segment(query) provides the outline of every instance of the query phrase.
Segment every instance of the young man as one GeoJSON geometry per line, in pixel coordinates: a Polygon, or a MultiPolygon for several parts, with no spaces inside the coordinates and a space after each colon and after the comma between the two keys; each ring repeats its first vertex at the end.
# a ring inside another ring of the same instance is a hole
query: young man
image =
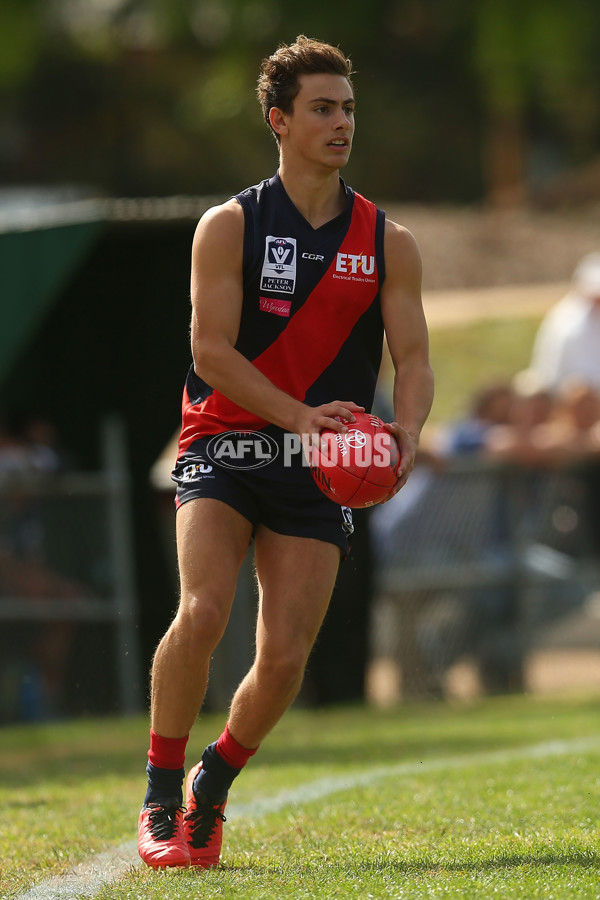
{"type": "Polygon", "coordinates": [[[327,500],[316,487],[300,452],[290,453],[292,435],[315,441],[324,427],[346,432],[357,411],[371,408],[385,331],[395,368],[393,432],[402,451],[399,479],[390,496],[402,487],[412,469],[420,431],[430,409],[433,389],[426,328],[420,297],[421,262],[412,236],[344,184],[338,174],[349,158],[355,128],[351,64],[338,49],[302,36],[263,62],[257,89],[265,117],[280,147],[279,173],[204,214],[193,241],[191,281],[193,364],[186,383],[178,461],[173,476],[177,484],[177,540],[181,588],[179,611],[157,650],[153,664],[148,789],[139,820],[139,854],[149,866],[215,866],[219,861],[226,800],[232,781],[295,698],[300,687],[307,659],[326,611],[341,557],[347,553],[352,512],[327,500]],[[253,537],[259,593],[255,661],[234,695],[225,730],[187,777],[185,809],[182,805],[185,745],[205,695],[210,658],[225,629],[233,600],[238,572],[253,537]]]}

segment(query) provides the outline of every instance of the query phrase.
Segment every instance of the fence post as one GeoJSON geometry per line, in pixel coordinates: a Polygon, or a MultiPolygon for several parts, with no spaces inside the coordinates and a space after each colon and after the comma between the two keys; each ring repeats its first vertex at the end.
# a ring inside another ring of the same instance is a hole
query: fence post
{"type": "Polygon", "coordinates": [[[108,485],[108,514],[110,547],[113,566],[115,590],[113,600],[115,611],[117,672],[120,710],[122,714],[138,712],[141,708],[141,683],[139,642],[137,630],[137,607],[135,587],[131,517],[131,490],[127,457],[125,430],[122,418],[111,416],[104,420],[102,434],[104,468],[108,485]]]}

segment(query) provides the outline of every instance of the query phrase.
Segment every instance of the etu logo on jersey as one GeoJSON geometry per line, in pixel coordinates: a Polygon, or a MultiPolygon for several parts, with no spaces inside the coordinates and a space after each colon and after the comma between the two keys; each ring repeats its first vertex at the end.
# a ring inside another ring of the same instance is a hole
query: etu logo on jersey
{"type": "Polygon", "coordinates": [[[296,239],[292,237],[285,238],[268,235],[265,242],[265,253],[262,270],[260,286],[261,291],[279,292],[288,294],[294,292],[296,279],[296,239]]]}
{"type": "Polygon", "coordinates": [[[373,274],[375,267],[375,259],[373,255],[358,254],[354,254],[338,252],[336,259],[336,272],[348,275],[358,275],[367,276],[373,274]]]}

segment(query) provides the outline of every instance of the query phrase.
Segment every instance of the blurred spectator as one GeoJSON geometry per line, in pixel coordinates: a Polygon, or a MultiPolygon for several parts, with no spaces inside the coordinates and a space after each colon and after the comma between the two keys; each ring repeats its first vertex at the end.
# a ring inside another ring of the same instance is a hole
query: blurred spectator
{"type": "Polygon", "coordinates": [[[557,394],[556,414],[550,423],[541,431],[536,440],[541,457],[540,464],[563,467],[570,470],[571,479],[576,479],[579,485],[580,509],[585,528],[584,539],[580,552],[600,559],[600,392],[577,378],[568,378],[557,394]]]}
{"type": "MultiPolygon", "coordinates": [[[[471,519],[476,516],[479,524],[478,559],[489,562],[492,569],[516,573],[514,583],[460,589],[461,612],[437,622],[439,640],[430,663],[439,677],[463,651],[475,660],[482,690],[489,694],[521,691],[525,688],[524,665],[525,655],[521,584],[518,576],[523,548],[539,539],[540,528],[547,528],[551,542],[553,525],[545,518],[549,502],[572,505],[578,525],[577,535],[594,535],[600,554],[599,502],[589,500],[600,496],[600,392],[581,379],[569,378],[556,393],[549,390],[534,369],[519,372],[511,381],[489,384],[476,392],[465,417],[445,428],[437,444],[445,459],[468,454],[504,463],[495,476],[478,480],[477,469],[463,474],[459,501],[471,519]],[[477,493],[477,484],[496,485],[496,490],[477,493]],[[457,639],[456,628],[462,627],[463,643],[457,639]],[[595,476],[596,492],[589,489],[595,476]]],[[[418,528],[420,507],[431,507],[440,521],[446,516],[446,484],[443,461],[432,464],[436,454],[427,451],[418,463],[406,488],[390,503],[373,511],[372,522],[378,559],[383,566],[393,564],[404,535],[418,528]]],[[[403,597],[401,624],[415,646],[434,630],[444,599],[444,592],[433,590],[403,597]]],[[[427,653],[418,654],[404,643],[400,663],[404,677],[411,665],[418,665],[413,680],[430,685],[427,653]]],[[[580,537],[575,556],[588,553],[580,537]]],[[[444,538],[450,546],[453,536],[450,528],[444,538]]]]}
{"type": "Polygon", "coordinates": [[[532,442],[535,446],[537,457],[540,465],[570,466],[582,462],[592,461],[600,455],[600,392],[578,378],[568,378],[555,395],[554,411],[551,418],[532,430],[532,442]]]}
{"type": "MultiPolygon", "coordinates": [[[[27,480],[41,473],[54,473],[61,468],[61,459],[54,447],[56,436],[50,424],[40,419],[32,422],[32,429],[20,429],[18,434],[0,422],[0,596],[22,599],[24,603],[32,599],[74,599],[86,595],[82,586],[54,571],[46,558],[46,536],[45,527],[38,503],[27,489],[27,480]]],[[[3,626],[0,659],[1,692],[0,721],[18,717],[28,719],[46,718],[57,712],[74,628],[73,623],[61,621],[28,621],[3,626]]]]}
{"type": "Polygon", "coordinates": [[[16,438],[14,434],[2,416],[0,416],[0,478],[5,477],[13,476],[26,473],[30,466],[30,459],[25,444],[16,438]]]}
{"type": "Polygon", "coordinates": [[[532,356],[531,367],[538,375],[544,387],[553,391],[557,390],[568,377],[576,376],[594,388],[600,389],[600,252],[595,252],[584,257],[574,271],[571,291],[553,307],[542,321],[535,339],[532,356]]]}
{"type": "Polygon", "coordinates": [[[27,459],[28,466],[32,471],[51,474],[75,468],[73,456],[62,446],[55,424],[49,419],[36,413],[28,413],[13,414],[10,425],[13,438],[18,443],[27,459]]]}
{"type": "MultiPolygon", "coordinates": [[[[552,410],[552,397],[530,370],[517,375],[510,383],[491,386],[477,393],[473,402],[471,417],[460,422],[449,431],[446,443],[447,452],[453,455],[477,452],[483,456],[524,465],[537,464],[532,447],[532,432],[548,419],[552,410]]],[[[472,652],[477,665],[482,688],[489,694],[521,691],[524,687],[524,662],[520,631],[519,591],[517,585],[508,584],[472,590],[471,596],[474,624],[472,638],[472,652]]],[[[508,490],[500,490],[489,510],[489,541],[485,554],[486,558],[497,563],[502,560],[510,567],[514,552],[511,528],[511,510],[508,490]]],[[[535,490],[535,482],[528,478],[528,489],[535,490]]]]}
{"type": "Polygon", "coordinates": [[[488,385],[480,389],[474,396],[470,410],[466,417],[451,425],[446,431],[442,439],[442,450],[447,455],[461,454],[480,451],[484,447],[489,430],[496,425],[503,425],[508,423],[513,392],[509,383],[503,382],[496,382],[488,385]]]}
{"type": "Polygon", "coordinates": [[[489,427],[481,448],[486,456],[521,465],[539,465],[542,461],[543,451],[539,443],[540,429],[548,423],[553,415],[554,401],[551,392],[545,388],[535,372],[530,369],[517,374],[512,381],[507,421],[489,427]]]}
{"type": "MultiPolygon", "coordinates": [[[[566,376],[552,394],[541,382],[536,371],[529,370],[516,378],[515,395],[510,424],[490,430],[485,449],[486,454],[493,458],[517,465],[523,472],[516,471],[513,477],[518,479],[521,508],[520,529],[527,533],[537,520],[537,510],[550,495],[554,497],[554,508],[569,509],[572,514],[571,522],[580,524],[575,542],[569,547],[566,534],[559,535],[569,555],[600,558],[600,393],[583,376],[566,376]]],[[[547,540],[556,540],[558,536],[548,533],[547,540]]]]}
{"type": "Polygon", "coordinates": [[[23,436],[26,442],[28,453],[34,468],[42,472],[55,473],[68,468],[66,458],[59,448],[56,429],[53,423],[41,417],[32,417],[25,424],[23,436]]]}
{"type": "MultiPolygon", "coordinates": [[[[532,437],[537,427],[548,421],[553,409],[552,397],[533,372],[528,370],[517,375],[510,381],[500,381],[488,384],[475,393],[467,415],[449,426],[442,435],[440,449],[446,457],[474,455],[525,465],[538,465],[532,437]]],[[[508,584],[474,589],[468,592],[469,614],[469,649],[476,663],[482,689],[487,693],[518,692],[524,688],[523,650],[520,637],[519,591],[517,585],[508,584]]],[[[514,562],[510,493],[503,486],[488,501],[489,506],[483,531],[487,541],[482,551],[483,558],[495,566],[501,564],[510,569],[514,562]]],[[[528,475],[527,490],[535,490],[535,480],[528,475]]]]}

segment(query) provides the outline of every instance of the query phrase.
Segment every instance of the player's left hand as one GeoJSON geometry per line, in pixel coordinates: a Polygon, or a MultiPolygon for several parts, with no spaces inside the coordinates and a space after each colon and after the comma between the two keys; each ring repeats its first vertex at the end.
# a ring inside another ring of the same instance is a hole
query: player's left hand
{"type": "Polygon", "coordinates": [[[406,482],[414,466],[418,447],[418,440],[415,438],[405,429],[396,422],[385,423],[385,427],[396,438],[400,451],[400,463],[398,471],[398,478],[394,487],[386,498],[381,503],[387,502],[400,491],[406,482]]]}

